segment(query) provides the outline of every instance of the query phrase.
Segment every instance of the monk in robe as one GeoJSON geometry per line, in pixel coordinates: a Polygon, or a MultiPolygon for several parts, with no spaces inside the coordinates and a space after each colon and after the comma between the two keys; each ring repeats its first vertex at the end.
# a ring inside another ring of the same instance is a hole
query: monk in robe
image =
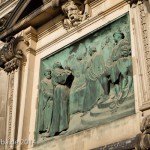
{"type": "Polygon", "coordinates": [[[72,81],[71,71],[68,70],[63,68],[60,62],[56,62],[58,63],[54,63],[52,73],[52,81],[55,88],[54,91],[54,101],[53,108],[52,123],[49,136],[53,136],[60,133],[61,132],[68,129],[69,125],[69,109],[68,111],[69,105],[69,101],[70,85],[72,81]]]}
{"type": "Polygon", "coordinates": [[[44,74],[45,76],[43,80],[41,82],[41,89],[40,89],[42,94],[41,95],[41,100],[39,104],[40,104],[40,114],[39,121],[40,119],[39,123],[40,122],[39,130],[42,134],[42,132],[46,132],[48,133],[50,129],[51,123],[52,112],[53,104],[53,86],[51,78],[51,72],[48,68],[48,70],[46,70],[44,74]]]}

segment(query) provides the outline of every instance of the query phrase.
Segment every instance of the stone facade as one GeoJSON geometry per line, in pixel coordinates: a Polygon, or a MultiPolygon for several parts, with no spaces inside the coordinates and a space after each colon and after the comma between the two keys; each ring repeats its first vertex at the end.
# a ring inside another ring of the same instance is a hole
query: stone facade
{"type": "Polygon", "coordinates": [[[150,4],[148,0],[133,1],[117,0],[38,0],[36,3],[32,0],[25,1],[23,0],[7,1],[0,1],[0,68],[0,81],[2,82],[0,90],[0,149],[35,150],[67,150],[112,149],[130,149],[145,150],[150,148],[149,135],[150,92],[150,87],[149,62],[150,32],[149,28],[150,20],[150,4]],[[79,61],[73,61],[74,58],[79,61]],[[81,104],[83,99],[83,105],[81,104]]]}

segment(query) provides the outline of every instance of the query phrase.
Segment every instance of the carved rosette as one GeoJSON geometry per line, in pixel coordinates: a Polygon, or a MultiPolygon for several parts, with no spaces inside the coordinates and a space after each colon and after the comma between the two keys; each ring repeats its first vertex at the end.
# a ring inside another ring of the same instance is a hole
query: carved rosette
{"type": "Polygon", "coordinates": [[[5,71],[9,73],[10,72],[11,72],[19,67],[21,59],[23,58],[23,54],[22,50],[16,48],[16,47],[20,40],[24,40],[22,39],[24,38],[20,37],[17,38],[11,37],[7,39],[7,41],[0,51],[0,67],[4,69],[5,71]]]}

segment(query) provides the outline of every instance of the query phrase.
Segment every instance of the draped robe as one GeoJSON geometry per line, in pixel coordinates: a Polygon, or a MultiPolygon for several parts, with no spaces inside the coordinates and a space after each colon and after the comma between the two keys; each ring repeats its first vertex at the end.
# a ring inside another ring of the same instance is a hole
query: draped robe
{"type": "Polygon", "coordinates": [[[52,72],[52,77],[53,83],[55,87],[54,92],[54,101],[53,108],[52,123],[50,131],[50,136],[54,136],[57,133],[59,133],[63,131],[64,130],[68,129],[69,125],[69,109],[68,111],[69,106],[68,101],[69,103],[69,96],[70,90],[67,84],[67,80],[69,76],[71,73],[67,70],[59,68],[54,68],[52,72]]]}
{"type": "Polygon", "coordinates": [[[41,96],[42,98],[40,104],[40,122],[39,131],[43,131],[41,132],[45,131],[49,132],[50,127],[51,123],[52,112],[53,104],[53,88],[52,81],[51,79],[47,79],[46,76],[41,82],[41,90],[42,96],[41,96]]]}

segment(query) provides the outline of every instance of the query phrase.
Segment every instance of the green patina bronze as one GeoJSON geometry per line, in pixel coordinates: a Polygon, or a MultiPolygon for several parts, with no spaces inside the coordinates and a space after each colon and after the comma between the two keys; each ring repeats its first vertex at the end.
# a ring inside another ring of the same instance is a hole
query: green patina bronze
{"type": "Polygon", "coordinates": [[[40,142],[41,137],[45,138],[52,137],[63,134],[67,135],[99,125],[105,124],[130,115],[135,114],[134,100],[133,79],[132,70],[131,47],[130,38],[129,17],[127,13],[126,15],[98,30],[92,33],[86,37],[50,56],[49,56],[41,61],[40,84],[39,103],[37,127],[37,136],[40,142]]]}

